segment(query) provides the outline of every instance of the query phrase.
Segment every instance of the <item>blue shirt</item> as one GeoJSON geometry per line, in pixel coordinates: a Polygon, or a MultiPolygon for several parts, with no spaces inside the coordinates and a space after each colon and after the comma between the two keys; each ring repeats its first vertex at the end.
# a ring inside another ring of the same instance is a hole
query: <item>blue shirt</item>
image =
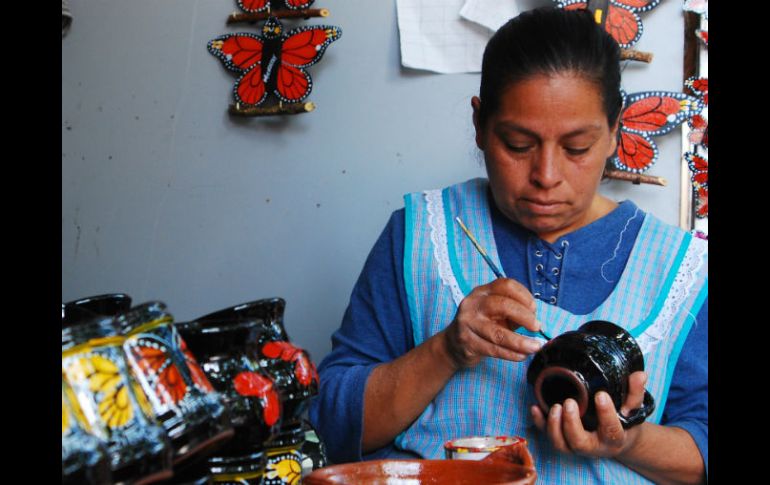
{"type": "MultiPolygon", "coordinates": [[[[311,405],[310,418],[325,442],[330,460],[334,463],[403,456],[392,444],[366,455],[361,452],[364,390],[368,376],[377,365],[394,360],[415,347],[403,276],[404,212],[402,208],[394,213],[370,253],[354,289],[340,329],[332,335],[332,350],[319,367],[321,381],[320,392],[311,405]]],[[[604,301],[614,288],[624,268],[645,214],[631,201],[624,201],[611,213],[569,234],[570,249],[565,254],[558,240],[554,245],[542,240],[533,233],[506,218],[490,199],[494,236],[504,273],[528,287],[534,296],[576,314],[588,313],[604,301]],[[625,227],[618,239],[616,230],[608,232],[607,227],[625,227]]],[[[661,424],[680,427],[689,431],[708,466],[708,381],[707,364],[708,304],[707,299],[699,312],[675,368],[661,424]]],[[[544,330],[548,334],[547,322],[543,322],[544,330]]]]}

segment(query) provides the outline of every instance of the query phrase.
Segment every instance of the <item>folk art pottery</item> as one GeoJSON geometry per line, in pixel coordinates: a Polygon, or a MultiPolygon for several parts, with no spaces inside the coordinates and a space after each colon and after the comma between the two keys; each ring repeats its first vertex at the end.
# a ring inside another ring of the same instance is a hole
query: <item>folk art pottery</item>
{"type": "Polygon", "coordinates": [[[90,320],[100,316],[117,316],[131,308],[131,297],[123,293],[113,293],[82,298],[62,304],[62,328],[90,320]]]}
{"type": "Polygon", "coordinates": [[[502,447],[482,460],[379,460],[330,466],[315,471],[303,479],[302,483],[306,485],[338,485],[399,483],[422,484],[437,484],[450,483],[454,485],[502,484],[517,485],[533,485],[537,477],[532,457],[527,448],[527,440],[521,439],[514,444],[502,447]]]}
{"type": "Polygon", "coordinates": [[[162,302],[154,301],[136,306],[118,316],[116,321],[124,338],[123,348],[133,375],[146,395],[155,416],[170,438],[174,456],[174,464],[179,465],[208,455],[225,444],[234,434],[225,406],[220,395],[216,392],[185,342],[173,325],[173,318],[162,302]]]}
{"type": "Polygon", "coordinates": [[[605,391],[610,395],[623,428],[628,428],[641,423],[655,410],[653,395],[645,391],[643,406],[626,417],[620,413],[621,406],[627,395],[629,374],[644,370],[644,359],[638,344],[626,330],[610,322],[597,320],[586,323],[574,331],[566,332],[548,341],[535,355],[527,370],[527,380],[533,387],[538,405],[546,416],[551,406],[572,397],[577,403],[582,422],[586,430],[592,431],[597,428],[597,421],[594,397],[598,391],[605,391]]]}
{"type": "Polygon", "coordinates": [[[105,442],[90,433],[90,427],[83,413],[71,388],[62,374],[62,484],[74,485],[78,484],[101,485],[112,483],[110,459],[105,442]]]}
{"type": "Polygon", "coordinates": [[[131,376],[122,346],[124,341],[112,317],[101,317],[62,328],[62,370],[91,433],[105,443],[109,454],[112,479],[115,483],[151,483],[171,476],[173,451],[166,433],[156,422],[150,405],[141,389],[131,376]]]}

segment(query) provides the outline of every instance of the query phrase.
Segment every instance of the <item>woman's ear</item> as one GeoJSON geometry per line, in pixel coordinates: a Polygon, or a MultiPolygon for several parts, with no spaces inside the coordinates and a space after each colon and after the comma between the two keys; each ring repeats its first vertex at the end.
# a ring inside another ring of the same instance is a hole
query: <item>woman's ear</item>
{"type": "Polygon", "coordinates": [[[475,130],[475,138],[476,144],[479,149],[483,151],[484,149],[484,145],[483,130],[480,121],[480,113],[481,101],[479,97],[473,96],[471,100],[471,104],[473,109],[473,123],[475,130]]]}

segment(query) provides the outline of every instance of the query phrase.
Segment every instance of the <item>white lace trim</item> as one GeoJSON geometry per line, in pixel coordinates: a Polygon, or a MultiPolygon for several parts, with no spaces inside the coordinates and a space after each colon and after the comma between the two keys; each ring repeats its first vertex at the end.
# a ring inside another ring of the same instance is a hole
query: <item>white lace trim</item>
{"type": "Polygon", "coordinates": [[[433,246],[433,254],[438,267],[439,274],[443,284],[449,287],[455,304],[459,306],[464,296],[452,271],[447,242],[447,233],[445,223],[445,217],[441,190],[425,190],[424,195],[427,204],[428,218],[430,229],[430,235],[433,246]]]}
{"type": "Polygon", "coordinates": [[[698,278],[698,274],[704,262],[708,247],[707,242],[693,237],[690,243],[662,309],[654,322],[637,340],[643,354],[648,354],[662,341],[667,337],[671,330],[673,321],[683,304],[688,298],[692,289],[698,278]]]}

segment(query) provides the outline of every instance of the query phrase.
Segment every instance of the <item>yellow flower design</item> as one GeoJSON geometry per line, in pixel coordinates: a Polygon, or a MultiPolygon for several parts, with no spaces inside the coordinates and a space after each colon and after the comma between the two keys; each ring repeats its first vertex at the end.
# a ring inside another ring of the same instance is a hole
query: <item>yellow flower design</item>
{"type": "Polygon", "coordinates": [[[270,479],[280,478],[282,482],[292,485],[297,485],[301,477],[301,467],[297,460],[285,458],[275,463],[268,463],[267,468],[267,477],[270,479]]]}
{"type": "Polygon", "coordinates": [[[126,386],[121,385],[111,392],[105,395],[98,406],[100,416],[110,429],[121,427],[130,421],[133,416],[133,410],[128,393],[128,390],[126,386]]]}
{"type": "Polygon", "coordinates": [[[109,393],[115,390],[118,385],[121,384],[121,376],[115,363],[101,355],[96,354],[90,358],[91,365],[87,374],[91,391],[109,393]]]}
{"type": "Polygon", "coordinates": [[[70,427],[69,422],[69,412],[68,412],[64,398],[63,394],[62,397],[62,434],[65,434],[66,432],[69,428],[70,427]]]}
{"type": "Polygon", "coordinates": [[[97,354],[86,357],[81,357],[77,362],[74,371],[82,376],[88,381],[90,390],[98,401],[98,412],[103,422],[110,428],[122,427],[133,418],[133,408],[131,404],[127,389],[123,382],[123,378],[117,365],[107,357],[97,354]]]}

